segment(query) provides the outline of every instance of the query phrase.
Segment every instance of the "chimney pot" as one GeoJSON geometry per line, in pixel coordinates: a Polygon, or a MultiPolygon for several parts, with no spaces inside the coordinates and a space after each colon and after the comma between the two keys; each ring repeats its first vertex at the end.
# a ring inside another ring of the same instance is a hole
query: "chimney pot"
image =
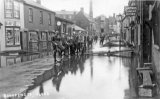
{"type": "Polygon", "coordinates": [[[84,8],[82,6],[81,11],[83,14],[84,12],[84,8]]]}
{"type": "Polygon", "coordinates": [[[41,0],[37,0],[35,1],[39,4],[41,4],[41,0]]]}

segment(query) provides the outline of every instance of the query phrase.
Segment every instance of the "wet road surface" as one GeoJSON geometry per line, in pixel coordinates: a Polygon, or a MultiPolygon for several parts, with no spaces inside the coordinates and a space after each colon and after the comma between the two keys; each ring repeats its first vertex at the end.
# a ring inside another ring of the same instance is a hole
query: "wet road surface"
{"type": "MultiPolygon", "coordinates": [[[[39,86],[29,92],[27,97],[24,98],[26,99],[141,99],[137,97],[136,85],[137,87],[136,64],[137,58],[131,58],[133,59],[127,58],[112,57],[102,56],[75,56],[68,60],[63,62],[61,66],[55,66],[55,69],[56,75],[53,76],[53,78],[45,82],[39,86]]],[[[111,51],[119,50],[119,48],[106,48],[108,47],[102,48],[98,45],[100,44],[96,44],[93,48],[92,52],[100,51],[104,51],[113,50],[111,51]]],[[[151,98],[154,99],[160,99],[160,98],[151,98]]]]}

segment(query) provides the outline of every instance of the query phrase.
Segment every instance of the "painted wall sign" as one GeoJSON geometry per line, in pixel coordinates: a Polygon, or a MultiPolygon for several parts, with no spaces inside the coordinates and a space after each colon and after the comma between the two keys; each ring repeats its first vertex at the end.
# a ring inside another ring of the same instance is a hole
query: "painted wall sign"
{"type": "Polygon", "coordinates": [[[16,21],[5,21],[5,26],[19,26],[20,28],[20,22],[16,21]]]}

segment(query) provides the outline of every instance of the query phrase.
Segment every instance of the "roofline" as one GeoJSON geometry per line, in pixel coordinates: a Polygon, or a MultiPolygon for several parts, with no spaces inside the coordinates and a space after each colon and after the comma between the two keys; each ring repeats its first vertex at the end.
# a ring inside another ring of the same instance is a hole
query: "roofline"
{"type": "MultiPolygon", "coordinates": [[[[26,1],[22,1],[24,2],[24,4],[37,8],[50,12],[54,13],[56,16],[56,12],[53,11],[48,9],[49,10],[36,6],[26,3],[26,1]]],[[[42,6],[42,5],[41,4],[41,6],[42,6]]]]}
{"type": "Polygon", "coordinates": [[[73,24],[75,23],[71,21],[57,16],[55,16],[55,18],[60,20],[65,21],[69,23],[73,24]]]}

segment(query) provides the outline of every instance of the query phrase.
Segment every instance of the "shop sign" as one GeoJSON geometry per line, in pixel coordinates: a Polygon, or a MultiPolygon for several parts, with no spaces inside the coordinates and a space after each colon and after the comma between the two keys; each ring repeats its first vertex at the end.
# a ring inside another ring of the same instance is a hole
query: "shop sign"
{"type": "Polygon", "coordinates": [[[130,10],[125,13],[136,13],[136,10],[130,10]]]}
{"type": "Polygon", "coordinates": [[[124,15],[129,16],[135,16],[137,14],[135,13],[127,13],[124,15]]]}
{"type": "Polygon", "coordinates": [[[20,22],[16,21],[14,22],[14,26],[20,26],[20,22]]]}
{"type": "Polygon", "coordinates": [[[132,11],[136,11],[137,9],[137,7],[133,6],[129,6],[125,7],[125,12],[132,11]]]}
{"type": "Polygon", "coordinates": [[[16,21],[6,21],[5,24],[7,26],[19,26],[20,28],[20,22],[16,21]]]}
{"type": "Polygon", "coordinates": [[[5,24],[7,26],[14,26],[14,22],[12,21],[6,21],[5,24]]]}
{"type": "Polygon", "coordinates": [[[134,6],[128,6],[126,7],[125,8],[125,15],[128,16],[135,16],[136,14],[136,10],[138,9],[134,6]]]}

